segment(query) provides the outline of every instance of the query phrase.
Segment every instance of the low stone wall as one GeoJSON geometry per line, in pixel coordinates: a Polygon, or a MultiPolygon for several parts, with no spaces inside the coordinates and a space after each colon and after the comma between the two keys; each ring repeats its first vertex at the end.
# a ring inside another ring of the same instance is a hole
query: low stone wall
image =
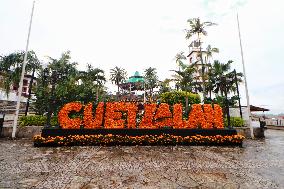
{"type": "MultiPolygon", "coordinates": [[[[35,135],[40,134],[43,127],[41,126],[28,126],[24,127],[18,127],[16,133],[16,137],[19,138],[31,138],[35,135]]],[[[1,137],[11,137],[12,135],[12,127],[3,127],[1,135],[1,137]]]]}
{"type": "Polygon", "coordinates": [[[236,129],[238,134],[245,136],[246,138],[250,138],[250,128],[248,127],[234,127],[234,129],[236,129]]]}
{"type": "Polygon", "coordinates": [[[267,125],[266,127],[269,129],[280,130],[284,130],[284,126],[279,126],[267,125]]]}
{"type": "MultiPolygon", "coordinates": [[[[236,129],[238,134],[240,134],[246,137],[247,138],[251,138],[250,129],[249,127],[236,127],[233,129],[236,129]]],[[[257,127],[253,127],[253,131],[255,139],[256,138],[263,138],[265,137],[264,132],[265,129],[263,128],[257,127]]]]}

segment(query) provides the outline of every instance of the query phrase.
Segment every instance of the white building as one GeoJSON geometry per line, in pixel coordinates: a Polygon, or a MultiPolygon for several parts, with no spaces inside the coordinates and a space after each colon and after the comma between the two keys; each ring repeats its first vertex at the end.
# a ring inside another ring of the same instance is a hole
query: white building
{"type": "MultiPolygon", "coordinates": [[[[10,87],[10,91],[8,95],[6,94],[5,89],[0,87],[0,101],[17,101],[17,96],[18,86],[16,84],[12,84],[10,87]]],[[[26,102],[29,95],[29,87],[32,77],[32,76],[27,74],[24,76],[23,85],[23,86],[21,98],[21,102],[26,102]]],[[[0,72],[0,86],[3,86],[4,79],[3,74],[2,76],[0,72]]],[[[36,84],[36,79],[34,76],[33,82],[33,86],[37,85],[36,84]]]]}
{"type": "MultiPolygon", "coordinates": [[[[195,64],[196,70],[197,70],[194,76],[195,77],[197,81],[202,82],[202,63],[200,57],[200,46],[198,41],[193,41],[189,46],[189,52],[188,57],[187,55],[189,61],[189,65],[195,64]]],[[[206,64],[207,60],[206,51],[204,51],[201,49],[202,58],[204,67],[204,72],[206,73],[208,70],[208,65],[206,64]]]]}
{"type": "MultiPolygon", "coordinates": [[[[264,115],[265,110],[266,111],[269,111],[269,109],[259,107],[251,105],[250,106],[250,111],[252,112],[252,125],[256,127],[259,127],[259,120],[262,116],[263,117],[262,115],[253,114],[255,112],[263,112],[263,115],[264,115]]],[[[241,107],[242,117],[246,123],[246,125],[248,125],[249,117],[247,106],[243,106],[241,107]]],[[[241,117],[240,112],[240,111],[239,107],[230,107],[229,112],[231,117],[241,117]]]]}

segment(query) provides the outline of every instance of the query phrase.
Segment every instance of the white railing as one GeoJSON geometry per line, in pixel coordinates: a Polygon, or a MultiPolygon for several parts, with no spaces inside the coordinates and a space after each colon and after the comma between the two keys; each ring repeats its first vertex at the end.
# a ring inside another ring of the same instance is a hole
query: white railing
{"type": "Polygon", "coordinates": [[[275,120],[264,120],[266,121],[266,125],[277,126],[284,126],[284,119],[277,119],[275,120]]]}

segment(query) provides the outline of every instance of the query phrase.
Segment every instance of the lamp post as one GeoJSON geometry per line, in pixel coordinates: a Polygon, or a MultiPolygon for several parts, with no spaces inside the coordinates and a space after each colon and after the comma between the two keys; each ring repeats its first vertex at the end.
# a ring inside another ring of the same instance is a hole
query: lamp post
{"type": "Polygon", "coordinates": [[[28,112],[30,101],[32,90],[33,83],[35,71],[35,67],[33,67],[33,69],[31,79],[29,85],[29,89],[28,94],[29,92],[26,105],[25,115],[26,117],[28,112]]]}
{"type": "Polygon", "coordinates": [[[243,118],[242,113],[241,105],[239,91],[237,78],[237,74],[235,68],[234,71],[234,78],[237,92],[238,100],[240,114],[241,118],[243,118]]]}

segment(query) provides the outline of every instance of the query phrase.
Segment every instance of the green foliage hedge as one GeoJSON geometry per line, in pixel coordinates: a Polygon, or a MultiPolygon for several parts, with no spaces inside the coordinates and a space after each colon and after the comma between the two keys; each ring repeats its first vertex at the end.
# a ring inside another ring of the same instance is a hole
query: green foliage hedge
{"type": "MultiPolygon", "coordinates": [[[[46,124],[47,118],[46,116],[38,115],[33,115],[29,116],[22,116],[19,121],[20,122],[20,126],[44,126],[46,124]]],[[[51,120],[51,125],[54,126],[58,125],[57,117],[52,117],[51,120]]]]}
{"type": "MultiPolygon", "coordinates": [[[[230,125],[233,127],[243,127],[245,122],[242,118],[238,117],[230,117],[230,125]]],[[[228,125],[227,118],[224,118],[224,126],[227,127],[228,127],[228,125]]]]}
{"type": "Polygon", "coordinates": [[[189,92],[183,91],[170,91],[172,92],[167,92],[160,94],[159,98],[161,99],[161,102],[166,103],[170,105],[175,105],[173,104],[181,103],[185,108],[186,97],[188,97],[188,103],[191,104],[199,104],[201,101],[200,96],[198,94],[194,94],[189,92]]]}

